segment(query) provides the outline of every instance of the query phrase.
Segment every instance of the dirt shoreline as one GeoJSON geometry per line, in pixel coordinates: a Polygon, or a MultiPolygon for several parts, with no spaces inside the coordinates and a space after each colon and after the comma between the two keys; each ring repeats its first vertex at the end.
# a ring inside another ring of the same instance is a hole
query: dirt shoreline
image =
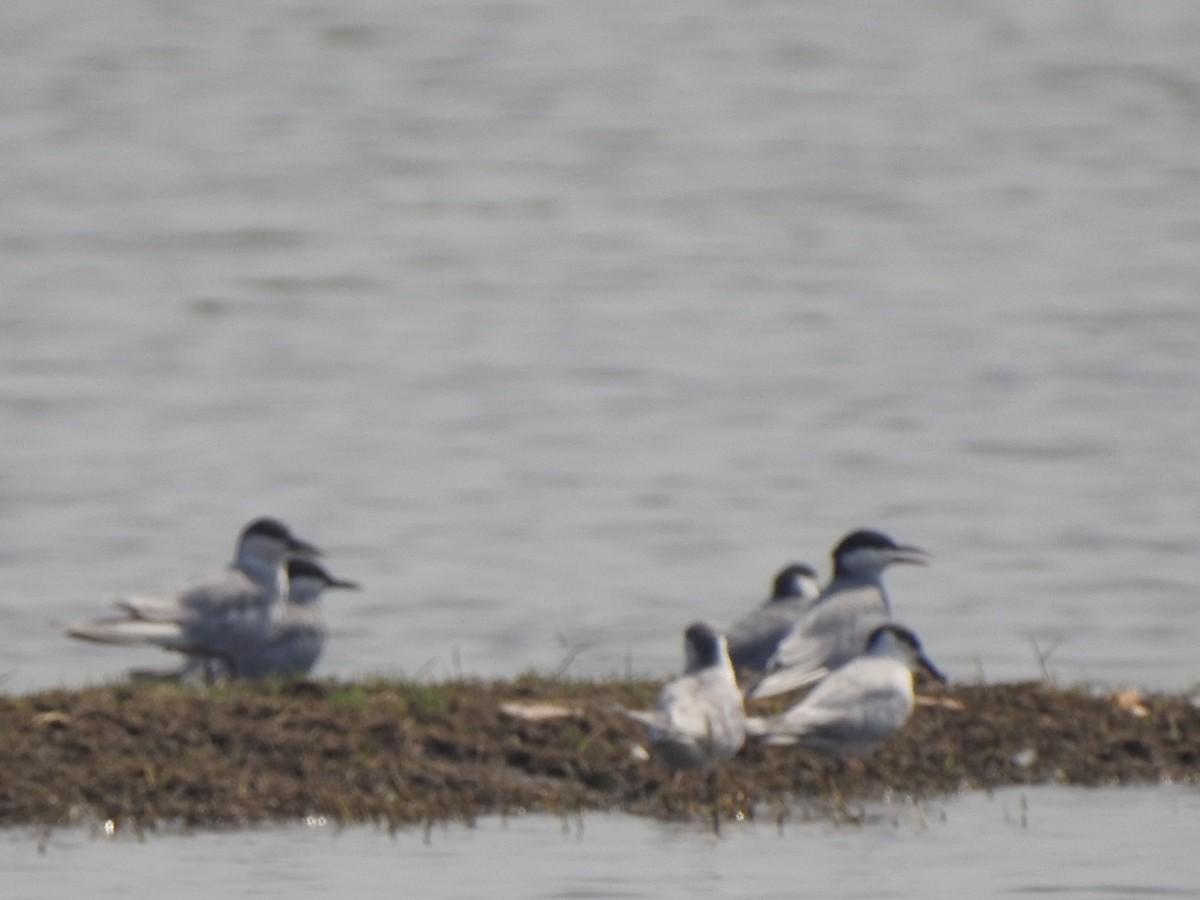
{"type": "MultiPolygon", "coordinates": [[[[305,682],[220,687],[204,691],[172,685],[128,684],[0,698],[0,825],[56,826],[110,822],[123,828],[191,827],[218,828],[320,817],[337,824],[371,823],[390,828],[528,811],[564,814],[603,809],[671,819],[706,818],[711,814],[702,777],[675,778],[633,752],[645,731],[614,709],[652,707],[659,685],[649,681],[560,681],[530,676],[511,682],[305,682]]],[[[909,724],[865,763],[842,766],[800,749],[749,745],[721,769],[718,802],[721,817],[779,817],[803,803],[821,804],[833,782],[848,799],[875,799],[898,794],[919,798],[1013,785],[1059,783],[1082,785],[1200,781],[1200,709],[1194,696],[1097,693],[1024,683],[954,687],[935,694],[936,704],[919,706],[909,724]]]]}

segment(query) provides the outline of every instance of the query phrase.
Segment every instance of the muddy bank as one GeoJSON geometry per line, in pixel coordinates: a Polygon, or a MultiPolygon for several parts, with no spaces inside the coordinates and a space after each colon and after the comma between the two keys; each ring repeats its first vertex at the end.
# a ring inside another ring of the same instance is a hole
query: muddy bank
{"type": "MultiPolygon", "coordinates": [[[[320,816],[339,823],[371,822],[390,827],[526,811],[558,813],[600,809],[671,818],[706,816],[705,787],[700,777],[672,778],[631,751],[645,731],[612,707],[650,707],[659,685],[648,682],[567,682],[525,678],[506,683],[303,682],[273,685],[236,685],[202,692],[172,685],[128,685],[0,698],[0,825],[116,822],[118,828],[153,828],[159,825],[219,827],[320,816]]],[[[1030,683],[950,688],[935,695],[940,703],[919,707],[907,726],[864,764],[839,765],[797,748],[748,746],[723,768],[718,792],[721,815],[775,816],[828,796],[830,780],[849,798],[879,798],[889,791],[924,797],[956,791],[1045,782],[1089,785],[1165,781],[1200,781],[1200,708],[1187,696],[1097,695],[1030,683]]]]}

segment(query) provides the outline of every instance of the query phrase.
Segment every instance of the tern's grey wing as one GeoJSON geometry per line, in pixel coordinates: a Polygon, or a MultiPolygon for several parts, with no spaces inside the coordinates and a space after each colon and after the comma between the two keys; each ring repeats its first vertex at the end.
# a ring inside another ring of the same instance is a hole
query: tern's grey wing
{"type": "MultiPolygon", "coordinates": [[[[136,595],[120,599],[116,604],[130,615],[128,619],[104,621],[114,631],[110,642],[153,644],[195,655],[225,657],[261,643],[266,639],[276,610],[275,595],[239,571],[229,570],[194,583],[176,596],[136,595]]],[[[74,636],[97,640],[105,638],[71,632],[74,636]]]]}
{"type": "Polygon", "coordinates": [[[268,639],[230,658],[229,666],[234,676],[240,678],[261,678],[275,676],[293,676],[304,675],[311,671],[322,652],[326,636],[326,632],[319,619],[309,616],[291,616],[272,627],[268,639]]]}
{"type": "Polygon", "coordinates": [[[116,601],[116,605],[135,618],[157,621],[180,621],[189,617],[220,615],[225,608],[259,605],[269,606],[274,600],[273,593],[238,569],[226,569],[191,583],[178,593],[165,595],[137,594],[124,597],[116,601]]]}
{"type": "Polygon", "coordinates": [[[753,687],[749,695],[755,698],[769,697],[809,683],[865,653],[867,639],[875,628],[888,622],[889,618],[882,594],[875,586],[840,592],[821,601],[804,616],[781,642],[776,653],[768,664],[766,676],[753,687]]]}
{"type": "Polygon", "coordinates": [[[834,753],[862,753],[882,742],[906,722],[913,709],[911,675],[905,667],[892,660],[863,658],[848,664],[821,683],[798,705],[771,720],[767,730],[769,734],[791,736],[812,747],[834,753]]]}
{"type": "Polygon", "coordinates": [[[178,604],[181,610],[179,620],[189,651],[196,654],[226,659],[266,640],[279,606],[276,592],[260,584],[239,570],[229,569],[192,583],[179,595],[178,604]]]}
{"type": "Polygon", "coordinates": [[[206,608],[184,618],[180,624],[189,652],[228,659],[262,644],[269,639],[273,607],[245,596],[240,602],[228,602],[206,608]]]}
{"type": "Polygon", "coordinates": [[[731,661],[735,668],[763,671],[776,651],[780,642],[790,631],[811,604],[807,598],[796,597],[783,600],[773,600],[754,610],[733,624],[726,633],[731,661]]]}
{"type": "Polygon", "coordinates": [[[277,592],[236,569],[229,569],[188,585],[179,596],[179,605],[199,616],[222,615],[229,609],[240,609],[272,606],[277,599],[277,592]]]}

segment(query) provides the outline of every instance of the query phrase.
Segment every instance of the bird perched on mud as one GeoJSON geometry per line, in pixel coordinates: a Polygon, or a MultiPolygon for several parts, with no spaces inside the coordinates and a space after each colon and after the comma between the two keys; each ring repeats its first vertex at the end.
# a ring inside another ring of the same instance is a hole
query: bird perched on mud
{"type": "Polygon", "coordinates": [[[325,589],[359,590],[361,586],[355,582],[334,577],[319,563],[304,557],[292,557],[287,560],[288,598],[281,615],[273,621],[267,639],[261,643],[227,661],[228,675],[238,678],[255,678],[303,675],[311,671],[322,651],[327,636],[319,601],[325,589]]]}
{"type": "Polygon", "coordinates": [[[900,544],[879,531],[857,530],[844,537],[832,551],[833,569],[832,578],[815,602],[783,639],[767,664],[764,676],[748,688],[746,696],[755,699],[776,695],[812,683],[862,653],[867,638],[875,629],[891,620],[890,602],[882,580],[884,569],[895,563],[927,565],[928,553],[917,546],[900,544]]]}
{"type": "Polygon", "coordinates": [[[763,671],[774,654],[780,641],[810,608],[821,592],[818,574],[812,567],[801,563],[793,563],[781,570],[774,579],[772,592],[767,601],[733,624],[726,632],[730,658],[735,670],[763,671]]]}
{"type": "Polygon", "coordinates": [[[685,630],[685,668],[683,674],[663,687],[658,700],[658,709],[651,711],[623,711],[630,717],[648,726],[652,751],[657,758],[672,769],[711,769],[718,763],[733,756],[743,745],[745,734],[745,720],[742,699],[729,658],[725,638],[708,623],[694,623],[685,630]]]}
{"type": "Polygon", "coordinates": [[[926,656],[916,635],[904,626],[888,624],[875,629],[866,641],[866,653],[839,668],[822,681],[798,704],[779,715],[763,719],[751,718],[747,724],[748,732],[767,744],[800,744],[837,757],[865,756],[905,724],[914,709],[914,675],[922,669],[943,684],[947,678],[926,656]]]}
{"type": "Polygon", "coordinates": [[[272,518],[258,518],[247,525],[238,536],[234,559],[227,568],[192,583],[174,595],[130,595],[115,602],[124,615],[71,626],[66,632],[73,637],[102,643],[128,645],[147,644],[182,653],[190,658],[230,660],[269,639],[273,622],[281,615],[288,591],[287,574],[282,562],[288,554],[319,555],[319,549],[293,535],[284,523],[272,518]]]}
{"type": "Polygon", "coordinates": [[[288,557],[285,563],[288,582],[288,597],[280,613],[272,622],[266,640],[227,658],[191,656],[182,667],[170,670],[134,670],[130,675],[139,680],[190,680],[199,678],[210,681],[232,678],[251,679],[307,675],[315,665],[323,649],[327,635],[319,600],[326,588],[360,590],[360,584],[332,576],[324,567],[311,558],[288,557]]]}

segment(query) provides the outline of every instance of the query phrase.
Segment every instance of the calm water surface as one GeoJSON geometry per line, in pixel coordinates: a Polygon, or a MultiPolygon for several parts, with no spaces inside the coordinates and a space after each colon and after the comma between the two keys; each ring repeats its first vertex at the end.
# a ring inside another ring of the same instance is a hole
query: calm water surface
{"type": "MultiPolygon", "coordinates": [[[[106,3],[103,8],[16,0],[0,9],[0,201],[0,560],[5,690],[105,682],[162,654],[77,645],[60,636],[61,623],[99,613],[121,592],[172,587],[225,561],[243,522],[273,512],[327,548],[331,567],[369,589],[328,601],[333,636],[323,674],[510,675],[572,659],[572,675],[667,674],[679,668],[681,629],[699,616],[726,623],[762,597],[773,571],[796,557],[821,564],[844,531],[869,524],[934,551],[934,566],[889,575],[896,610],[959,680],[1040,677],[1039,652],[1057,680],[1182,690],[1200,680],[1195,599],[1200,482],[1200,9],[1189,3],[1107,4],[544,3],[106,3]]],[[[958,871],[995,845],[1047,862],[1056,849],[984,811],[979,829],[803,831],[805,858],[848,841],[879,855],[910,841],[958,871]]],[[[656,871],[661,841],[708,861],[704,837],[598,818],[578,845],[535,822],[533,840],[622,857],[649,842],[638,871],[656,871]]],[[[523,822],[397,847],[504,862],[523,822]]],[[[300,840],[349,855],[375,838],[267,832],[233,842],[250,857],[293,856],[300,840]]],[[[64,837],[51,856],[83,878],[98,843],[64,837]]],[[[207,837],[117,850],[157,861],[163,846],[219,855],[227,838],[207,837]]],[[[1155,885],[1138,863],[1097,884],[1155,885]]],[[[1136,794],[1167,823],[1179,797],[1136,794]]],[[[1068,792],[1045,802],[1086,813],[1093,801],[1068,792]]],[[[757,845],[758,834],[719,845],[724,860],[757,845]]]]}
{"type": "Polygon", "coordinates": [[[1194,833],[1200,798],[1194,789],[1131,789],[1083,790],[1048,788],[959,797],[917,806],[901,803],[870,808],[861,827],[814,821],[730,826],[718,838],[698,827],[672,826],[599,813],[568,820],[539,817],[481,821],[474,827],[451,826],[399,832],[395,837],[367,828],[296,827],[202,836],[151,835],[143,844],[131,836],[106,837],[70,829],[45,835],[13,830],[0,836],[0,858],[7,876],[19,879],[29,900],[61,897],[61,867],[89,870],[88,896],[123,900],[135,884],[138,896],[223,897],[262,896],[268,884],[274,897],[413,895],[432,898],[521,897],[916,897],[952,900],[965,896],[1193,897],[1196,871],[1179,840],[1161,841],[1164,832],[1194,833]]]}

